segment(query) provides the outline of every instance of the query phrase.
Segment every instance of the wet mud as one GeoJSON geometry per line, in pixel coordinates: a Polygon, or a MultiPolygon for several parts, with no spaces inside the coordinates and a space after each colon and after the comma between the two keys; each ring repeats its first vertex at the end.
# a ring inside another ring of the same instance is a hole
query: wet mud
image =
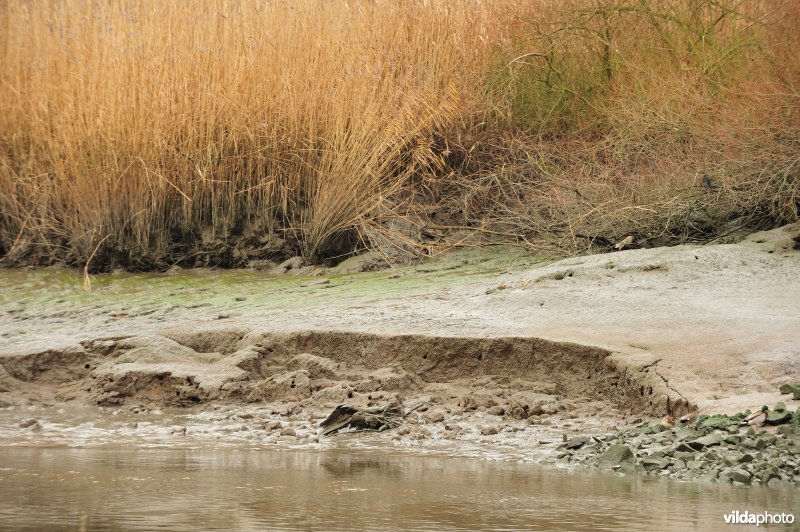
{"type": "MultiPolygon", "coordinates": [[[[242,329],[199,331],[189,328],[171,330],[162,335],[94,339],[60,350],[8,354],[1,357],[0,401],[5,405],[10,431],[4,436],[12,441],[22,441],[28,435],[51,443],[68,440],[76,425],[57,414],[79,406],[128,417],[171,409],[189,417],[184,423],[206,425],[204,429],[163,424],[181,437],[242,432],[261,442],[318,444],[323,437],[318,424],[339,404],[370,408],[395,402],[410,412],[402,426],[376,438],[403,443],[430,440],[441,449],[450,444],[456,454],[461,442],[485,442],[487,454],[500,441],[523,448],[533,441],[551,452],[566,435],[585,430],[608,431],[633,420],[631,413],[656,413],[671,392],[648,366],[633,368],[619,364],[610,351],[531,338],[454,338],[417,335],[381,335],[338,332],[255,333],[242,329]],[[234,430],[214,423],[234,420],[234,430]]],[[[130,420],[120,428],[128,438],[152,441],[152,434],[130,430],[130,420]]]]}

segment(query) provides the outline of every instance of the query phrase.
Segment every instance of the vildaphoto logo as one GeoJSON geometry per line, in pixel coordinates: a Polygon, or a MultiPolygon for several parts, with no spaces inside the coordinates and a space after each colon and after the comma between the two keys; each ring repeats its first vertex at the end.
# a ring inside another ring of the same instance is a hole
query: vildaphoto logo
{"type": "Polygon", "coordinates": [[[762,513],[752,513],[748,511],[741,512],[737,510],[723,516],[724,520],[726,524],[754,524],[757,526],[771,524],[792,524],[796,521],[794,515],[790,513],[770,513],[766,511],[762,513]]]}

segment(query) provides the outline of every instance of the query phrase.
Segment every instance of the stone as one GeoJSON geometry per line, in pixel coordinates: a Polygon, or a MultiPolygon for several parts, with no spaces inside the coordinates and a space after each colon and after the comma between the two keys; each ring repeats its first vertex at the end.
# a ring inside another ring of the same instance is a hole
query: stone
{"type": "Polygon", "coordinates": [[[556,398],[552,395],[529,391],[523,391],[513,394],[510,399],[507,414],[514,419],[526,419],[532,415],[540,415],[545,413],[544,407],[555,403],[556,398]]]}
{"type": "Polygon", "coordinates": [[[588,443],[576,451],[585,456],[591,456],[599,454],[603,450],[603,446],[598,442],[593,443],[588,443]]]}
{"type": "Polygon", "coordinates": [[[698,438],[703,435],[696,430],[688,428],[682,428],[676,431],[676,441],[691,441],[698,438]]]}
{"type": "Polygon", "coordinates": [[[388,265],[387,260],[379,253],[374,251],[370,251],[349,258],[343,261],[333,268],[332,272],[337,274],[356,273],[380,270],[388,265]]]}
{"type": "MultiPolygon", "coordinates": [[[[474,393],[476,394],[465,395],[460,398],[459,405],[467,411],[471,411],[481,409],[487,409],[496,406],[495,398],[489,394],[483,393],[474,393]]],[[[522,417],[517,419],[523,419],[522,417]]]]}
{"type": "Polygon", "coordinates": [[[744,447],[760,450],[766,448],[768,444],[764,438],[747,438],[740,444],[744,447]]]}
{"type": "Polygon", "coordinates": [[[779,390],[781,394],[786,394],[791,393],[793,397],[794,401],[800,399],[800,382],[795,384],[785,384],[780,386],[779,390]]]}
{"type": "Polygon", "coordinates": [[[675,452],[692,452],[690,453],[696,452],[697,448],[696,448],[685,442],[681,442],[683,443],[679,443],[677,447],[675,448],[675,452]]]}
{"type": "Polygon", "coordinates": [[[752,476],[749,472],[744,469],[740,468],[736,468],[731,471],[731,479],[736,482],[740,482],[747,485],[751,483],[752,476]]]}
{"type": "Polygon", "coordinates": [[[292,270],[296,271],[302,268],[304,264],[304,259],[299,256],[295,256],[285,260],[281,264],[276,267],[272,269],[272,273],[279,274],[284,274],[292,270]]]}
{"type": "Polygon", "coordinates": [[[712,470],[700,477],[702,481],[703,480],[708,482],[712,482],[717,480],[718,479],[719,471],[717,470],[712,470]]]}
{"type": "Polygon", "coordinates": [[[539,408],[541,408],[543,413],[547,415],[553,415],[565,409],[562,403],[557,403],[552,403],[542,404],[539,408]]]}
{"type": "Polygon", "coordinates": [[[792,444],[787,446],[787,450],[790,454],[795,455],[795,456],[800,455],[800,442],[795,442],[792,444]]]}
{"type": "Polygon", "coordinates": [[[283,428],[282,423],[279,421],[271,421],[264,424],[263,427],[264,430],[271,431],[283,428]]]}
{"type": "Polygon", "coordinates": [[[428,423],[440,423],[444,421],[445,417],[444,412],[440,411],[436,411],[434,412],[430,412],[423,415],[423,419],[428,423]]]}
{"type": "Polygon", "coordinates": [[[301,404],[297,402],[293,402],[285,405],[276,412],[279,415],[285,417],[293,417],[298,415],[302,412],[303,408],[301,404]]]}
{"type": "Polygon", "coordinates": [[[604,468],[610,468],[615,465],[632,464],[635,462],[634,454],[630,448],[623,444],[614,444],[607,449],[600,458],[598,465],[604,468]]]}
{"type": "Polygon", "coordinates": [[[496,426],[484,426],[480,428],[480,433],[483,435],[493,435],[498,433],[500,429],[496,426]]]}
{"type": "Polygon", "coordinates": [[[749,463],[753,462],[755,458],[752,454],[748,453],[744,453],[739,457],[738,462],[739,463],[749,463]]]}
{"type": "Polygon", "coordinates": [[[731,426],[738,426],[739,420],[723,415],[715,415],[713,416],[709,416],[700,421],[698,425],[703,428],[726,429],[731,426]]]}
{"type": "Polygon", "coordinates": [[[696,459],[697,452],[680,451],[676,451],[673,456],[677,459],[687,460],[688,461],[692,461],[696,459]]]}
{"type": "Polygon", "coordinates": [[[702,469],[705,465],[705,463],[701,461],[689,461],[687,462],[686,463],[687,469],[692,470],[698,470],[702,469]]]}
{"type": "Polygon", "coordinates": [[[590,436],[580,436],[571,439],[564,443],[563,446],[564,448],[572,450],[573,449],[577,449],[593,440],[590,436]]]}
{"type": "MultiPolygon", "coordinates": [[[[650,429],[651,430],[650,426],[646,425],[641,425],[643,426],[638,426],[628,430],[626,434],[629,436],[639,436],[645,434],[651,434],[650,429]]],[[[652,423],[658,423],[660,426],[660,422],[654,422],[652,423]]]]}
{"type": "Polygon", "coordinates": [[[648,472],[665,469],[670,463],[669,459],[663,458],[648,458],[641,461],[643,468],[648,472]]]}
{"type": "Polygon", "coordinates": [[[780,478],[780,476],[777,469],[772,467],[766,466],[761,471],[758,477],[763,484],[768,484],[769,480],[773,478],[780,478]]]}
{"type": "Polygon", "coordinates": [[[695,449],[699,450],[708,447],[719,445],[723,440],[721,436],[715,433],[713,433],[706,436],[701,437],[688,443],[688,445],[695,449]]]}
{"type": "Polygon", "coordinates": [[[416,434],[423,437],[422,439],[426,439],[431,437],[431,433],[428,429],[424,427],[421,427],[416,430],[416,434]]]}
{"type": "Polygon", "coordinates": [[[504,415],[505,411],[503,407],[495,405],[497,406],[495,406],[490,407],[487,411],[487,413],[491,415],[500,416],[504,415]]]}
{"type": "Polygon", "coordinates": [[[767,483],[767,487],[775,489],[776,488],[789,487],[790,483],[782,479],[776,477],[772,477],[767,483]]]}
{"type": "Polygon", "coordinates": [[[100,406],[113,406],[120,405],[124,404],[125,398],[121,395],[119,391],[112,391],[107,393],[106,393],[97,398],[97,404],[100,406]]]}
{"type": "Polygon", "coordinates": [[[661,420],[655,420],[647,424],[644,428],[643,434],[657,434],[668,429],[662,424],[661,420]]]}

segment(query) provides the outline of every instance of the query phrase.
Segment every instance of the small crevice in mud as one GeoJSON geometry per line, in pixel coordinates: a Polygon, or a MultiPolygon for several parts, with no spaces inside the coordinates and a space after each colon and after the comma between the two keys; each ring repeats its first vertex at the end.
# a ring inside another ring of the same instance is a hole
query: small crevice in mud
{"type": "Polygon", "coordinates": [[[246,403],[297,402],[318,407],[331,407],[346,401],[371,405],[388,398],[424,398],[465,411],[476,410],[523,419],[580,409],[580,405],[600,402],[622,412],[634,412],[638,415],[662,415],[668,397],[677,397],[654,368],[655,360],[634,359],[598,348],[520,337],[474,338],[409,335],[381,335],[341,332],[253,333],[244,329],[202,331],[183,329],[150,336],[107,338],[87,341],[68,350],[9,355],[0,358],[0,394],[51,400],[75,400],[103,406],[121,405],[131,401],[152,406],[187,406],[211,402],[246,403]]]}
{"type": "Polygon", "coordinates": [[[648,264],[644,264],[627,267],[620,268],[617,270],[619,273],[640,272],[667,271],[669,269],[666,264],[658,263],[654,264],[649,262],[648,264]]]}

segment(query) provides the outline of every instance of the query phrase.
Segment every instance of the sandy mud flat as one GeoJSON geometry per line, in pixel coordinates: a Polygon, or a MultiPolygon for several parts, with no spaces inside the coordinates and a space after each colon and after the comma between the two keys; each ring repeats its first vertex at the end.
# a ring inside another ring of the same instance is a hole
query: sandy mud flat
{"type": "MultiPolygon", "coordinates": [[[[234,445],[305,447],[389,445],[411,451],[569,462],[577,451],[598,455],[622,441],[633,446],[634,462],[667,458],[668,466],[686,467],[688,455],[667,456],[666,432],[648,424],[666,414],[666,401],[682,400],[706,414],[735,414],[783,401],[791,413],[800,402],[778,392],[781,385],[800,382],[800,227],[795,225],[753,235],[739,244],[634,250],[554,261],[505,250],[459,252],[421,265],[367,273],[318,272],[317,276],[272,276],[251,272],[187,272],[96,277],[92,292],[81,292],[78,274],[67,271],[0,271],[0,439],[4,444],[96,446],[128,443],[165,446],[234,445]],[[321,436],[320,422],[340,403],[366,409],[398,405],[402,421],[388,431],[321,436]],[[658,449],[630,439],[646,433],[664,440],[658,449]]],[[[799,480],[793,431],[785,429],[755,446],[779,446],[779,481],[799,480]]],[[[675,445],[729,428],[721,426],[676,438],[675,445]]],[[[746,467],[737,461],[723,477],[739,482],[746,467]]],[[[750,445],[754,439],[745,434],[739,441],[714,445],[750,445]]]]}

